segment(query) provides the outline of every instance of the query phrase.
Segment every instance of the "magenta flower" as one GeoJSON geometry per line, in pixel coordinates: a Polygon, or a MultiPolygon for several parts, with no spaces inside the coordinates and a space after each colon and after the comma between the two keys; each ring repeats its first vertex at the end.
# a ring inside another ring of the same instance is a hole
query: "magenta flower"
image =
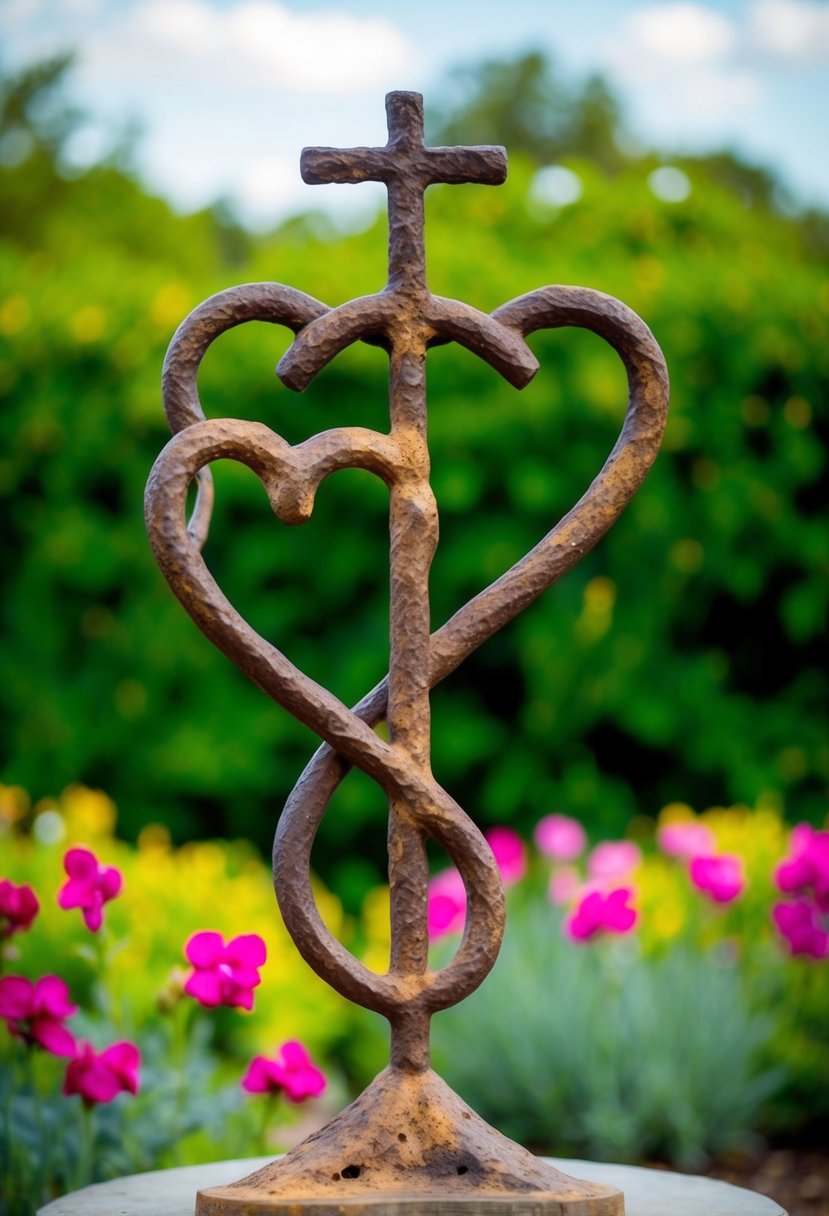
{"type": "Polygon", "coordinates": [[[250,1093],[284,1094],[290,1102],[299,1103],[323,1093],[327,1084],[325,1076],[313,1062],[306,1048],[299,1041],[289,1041],[282,1045],[273,1060],[259,1055],[252,1060],[241,1083],[243,1089],[250,1093]]]}
{"type": "Polygon", "coordinates": [[[32,888],[27,885],[16,885],[8,879],[2,879],[0,883],[0,939],[10,937],[14,932],[28,930],[39,910],[39,902],[32,888]]]}
{"type": "Polygon", "coordinates": [[[497,826],[485,832],[485,838],[491,849],[505,885],[509,886],[519,881],[524,877],[527,868],[526,847],[518,834],[508,827],[497,826]]]}
{"type": "Polygon", "coordinates": [[[558,814],[550,814],[539,821],[534,830],[534,840],[540,852],[555,861],[572,861],[580,857],[587,845],[587,835],[580,822],[570,817],[558,814]]]}
{"type": "Polygon", "coordinates": [[[779,889],[785,893],[800,894],[812,894],[821,913],[829,913],[829,831],[818,831],[803,822],[793,829],[791,837],[791,854],[776,868],[775,879],[779,889]]]}
{"type": "Polygon", "coordinates": [[[122,876],[116,868],[100,865],[92,851],[82,848],[69,849],[64,858],[64,867],[69,879],[58,893],[58,904],[65,910],[80,908],[87,927],[91,932],[98,932],[102,926],[104,904],[117,896],[122,886],[122,876]]]}
{"type": "Polygon", "coordinates": [[[575,941],[587,941],[603,933],[625,934],[632,931],[638,919],[638,912],[629,904],[633,897],[632,888],[622,887],[607,891],[595,890],[584,895],[575,909],[567,919],[564,928],[567,935],[575,941]]]}
{"type": "Polygon", "coordinates": [[[746,885],[741,859],[732,853],[707,856],[698,856],[691,859],[689,871],[692,882],[701,892],[717,903],[728,903],[737,898],[743,891],[746,885]]]}
{"type": "Polygon", "coordinates": [[[696,821],[682,821],[666,824],[658,829],[657,839],[662,852],[669,856],[689,860],[696,856],[713,854],[717,846],[712,830],[706,825],[696,821]]]}
{"type": "Polygon", "coordinates": [[[455,867],[439,873],[429,882],[427,909],[427,922],[429,939],[434,942],[447,934],[462,932],[465,922],[467,901],[465,888],[460,874],[455,867]]]}
{"type": "Polygon", "coordinates": [[[779,932],[786,940],[792,955],[806,955],[816,959],[823,959],[829,957],[829,919],[821,913],[815,904],[807,898],[802,897],[788,902],[778,902],[772,909],[771,916],[779,932]]]}
{"type": "Polygon", "coordinates": [[[570,903],[576,896],[582,884],[582,878],[578,870],[572,866],[561,866],[555,868],[551,876],[548,887],[548,897],[551,903],[558,905],[570,903]]]}
{"type": "Polygon", "coordinates": [[[805,955],[817,959],[829,958],[829,933],[819,910],[811,900],[802,897],[790,902],[778,902],[772,909],[772,918],[779,932],[786,940],[792,955],[805,955]]]}
{"type": "Polygon", "coordinates": [[[602,882],[609,880],[626,878],[641,862],[641,851],[637,845],[628,841],[606,841],[597,845],[589,855],[587,861],[587,871],[590,878],[602,882]]]}
{"type": "Polygon", "coordinates": [[[30,1045],[38,1045],[55,1056],[72,1056],[75,1051],[75,1039],[62,1023],[77,1011],[77,1006],[70,1003],[68,989],[63,980],[56,976],[47,975],[34,982],[20,976],[8,976],[0,979],[0,1017],[4,1019],[11,1034],[30,1045]]]}
{"type": "Polygon", "coordinates": [[[204,931],[191,936],[184,949],[185,956],[195,968],[184,984],[184,991],[206,1007],[223,1005],[253,1009],[253,989],[260,984],[259,968],[266,962],[265,942],[256,934],[241,935],[225,943],[220,934],[212,931],[204,931]]]}
{"type": "Polygon", "coordinates": [[[98,1055],[89,1043],[82,1043],[77,1055],[68,1063],[63,1089],[65,1095],[79,1094],[87,1107],[100,1103],[109,1103],[121,1092],[137,1093],[139,1086],[138,1070],[141,1062],[139,1049],[132,1043],[124,1041],[113,1044],[98,1055]]]}

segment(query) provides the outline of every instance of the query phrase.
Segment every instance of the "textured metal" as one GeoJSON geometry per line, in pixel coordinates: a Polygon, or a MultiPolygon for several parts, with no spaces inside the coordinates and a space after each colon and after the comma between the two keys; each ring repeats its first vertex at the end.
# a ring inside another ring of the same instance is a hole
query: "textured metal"
{"type": "Polygon", "coordinates": [[[468,1108],[429,1067],[429,1025],[432,1014],[463,999],[479,985],[496,961],[504,926],[503,887],[492,855],[478,828],[431,776],[429,689],[575,564],[612,525],[638,488],[657,452],[666,417],[668,382],[662,354],[645,324],[621,302],[588,288],[546,287],[514,300],[491,314],[430,294],[426,283],[423,236],[423,192],[433,182],[499,184],[507,173],[503,148],[426,148],[423,141],[422,98],[416,93],[391,93],[387,98],[389,140],[385,148],[305,149],[300,163],[306,183],[385,181],[389,199],[389,278],[384,291],[334,308],[279,284],[250,284],[220,293],[199,306],[176,331],[164,365],[164,404],[174,437],[157,459],[147,488],[147,523],[157,560],[177,597],[206,636],[268,694],[324,740],[297,783],[280,818],[274,849],[275,890],[286,926],[305,960],[342,995],[387,1017],[391,1027],[391,1064],[346,1111],[282,1159],[236,1184],[199,1193],[199,1216],[246,1212],[332,1212],[343,1205],[382,1216],[414,1203],[431,1212],[475,1204],[487,1210],[610,1216],[624,1210],[619,1191],[567,1178],[506,1139],[468,1108]],[[584,498],[525,556],[430,637],[427,575],[437,542],[437,512],[429,481],[424,371],[428,346],[452,340],[475,352],[518,389],[530,382],[538,363],[523,339],[534,330],[563,326],[587,327],[613,345],[627,369],[629,397],[622,433],[584,498]],[[386,481],[390,496],[390,674],[352,710],[304,674],[249,626],[221,592],[201,557],[213,499],[208,464],[223,457],[241,461],[260,477],[277,517],[293,525],[309,519],[320,482],[337,469],[359,466],[386,481]],[[205,420],[195,385],[199,364],[210,343],[223,331],[256,318],[287,326],[297,335],[276,370],[285,386],[301,391],[338,352],[358,339],[379,342],[390,352],[390,433],[337,427],[293,447],[259,422],[205,420]],[[310,852],[327,803],[353,764],[369,775],[389,796],[390,968],[383,976],[369,970],[332,937],[319,916],[310,881],[310,852]],[[466,925],[456,956],[438,972],[428,968],[426,836],[434,838],[458,865],[469,898],[466,925]],[[200,488],[192,520],[185,525],[186,492],[195,478],[200,488]],[[388,742],[372,729],[385,718],[388,742]]]}

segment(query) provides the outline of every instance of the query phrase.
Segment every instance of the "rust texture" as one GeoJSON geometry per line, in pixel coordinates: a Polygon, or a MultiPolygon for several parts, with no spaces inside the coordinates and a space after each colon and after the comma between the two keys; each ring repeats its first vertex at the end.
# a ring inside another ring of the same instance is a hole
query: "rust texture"
{"type": "Polygon", "coordinates": [[[492,854],[477,827],[430,773],[430,689],[572,567],[612,526],[641,483],[658,450],[666,415],[669,382],[662,354],[646,325],[620,301],[587,288],[548,286],[514,300],[488,315],[460,302],[431,295],[425,280],[423,192],[432,182],[501,184],[507,172],[503,148],[426,148],[423,139],[422,97],[397,91],[386,98],[389,138],[385,148],[304,149],[300,168],[306,183],[383,181],[389,197],[389,277],[382,292],[333,308],[279,283],[248,284],[214,295],[186,318],[172,340],[162,373],[165,410],[174,435],[152,469],[147,491],[147,524],[156,558],[174,593],[205,635],[270,696],[324,740],[288,797],[273,845],[275,890],[285,923],[304,959],[342,995],[387,1017],[391,1027],[391,1063],[352,1105],[284,1158],[231,1186],[199,1192],[197,1214],[332,1212],[341,1206],[390,1216],[403,1208],[442,1212],[474,1204],[488,1211],[614,1216],[624,1210],[619,1191],[563,1176],[499,1134],[470,1110],[429,1067],[430,1016],[460,1001],[479,985],[495,963],[504,927],[504,891],[492,854]],[[429,484],[424,361],[430,345],[454,340],[475,352],[517,389],[527,385],[539,365],[524,339],[535,330],[565,326],[592,329],[617,351],[627,370],[629,398],[621,435],[587,493],[528,554],[430,636],[428,576],[438,537],[437,510],[429,484]],[[257,473],[280,520],[297,525],[310,517],[320,481],[338,469],[359,466],[387,483],[390,497],[390,657],[388,677],[351,709],[297,668],[249,626],[221,592],[201,556],[213,502],[209,463],[222,457],[240,461],[257,473]],[[276,370],[284,385],[300,392],[337,353],[358,339],[381,343],[390,354],[390,433],[351,427],[334,428],[293,447],[262,423],[204,419],[196,385],[199,365],[210,343],[226,329],[256,319],[286,326],[297,335],[276,370]],[[316,906],[310,880],[310,854],[318,827],[338,784],[356,764],[388,794],[391,951],[388,973],[378,975],[356,960],[324,927],[316,906]],[[462,875],[469,900],[465,930],[455,957],[438,972],[428,968],[426,836],[446,849],[462,875]],[[185,522],[186,492],[194,478],[200,487],[190,525],[185,522]],[[388,742],[373,730],[385,718],[388,742]]]}

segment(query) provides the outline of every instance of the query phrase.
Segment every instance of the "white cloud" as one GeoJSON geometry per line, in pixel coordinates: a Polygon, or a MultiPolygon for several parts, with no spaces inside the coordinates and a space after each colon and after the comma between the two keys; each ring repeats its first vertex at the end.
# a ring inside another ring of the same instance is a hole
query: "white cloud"
{"type": "Polygon", "coordinates": [[[247,159],[236,179],[232,193],[233,200],[246,221],[255,227],[266,228],[272,227],[280,215],[322,208],[328,210],[351,223],[359,223],[372,218],[385,199],[385,188],[379,183],[366,183],[357,191],[345,191],[335,185],[308,187],[300,180],[297,157],[262,156],[247,159]]]}
{"type": "Polygon", "coordinates": [[[29,25],[40,17],[45,16],[53,20],[59,20],[64,17],[86,17],[93,16],[100,12],[103,0],[4,0],[2,12],[2,21],[5,29],[17,32],[19,28],[29,25]]]}
{"type": "Polygon", "coordinates": [[[247,222],[255,227],[267,228],[272,227],[277,216],[310,208],[314,205],[314,200],[308,198],[308,189],[299,177],[296,158],[266,155],[246,158],[236,177],[232,194],[233,201],[247,222]]]}
{"type": "Polygon", "coordinates": [[[721,14],[703,5],[686,0],[670,3],[656,4],[634,10],[627,19],[625,33],[634,54],[672,64],[696,64],[722,60],[734,47],[738,34],[733,24],[721,14]]]}
{"type": "Polygon", "coordinates": [[[50,57],[76,45],[78,33],[88,30],[101,13],[104,0],[0,0],[0,36],[3,46],[3,58],[6,63],[26,63],[50,57]]]}
{"type": "Polygon", "coordinates": [[[17,31],[17,27],[22,25],[38,13],[43,11],[44,5],[44,0],[7,0],[3,10],[2,17],[4,32],[17,31]]]}
{"type": "Polygon", "coordinates": [[[762,88],[759,77],[752,70],[732,67],[725,70],[704,67],[699,68],[677,80],[676,85],[678,95],[688,109],[702,119],[716,119],[731,109],[750,106],[761,98],[762,88]]]}
{"type": "Polygon", "coordinates": [[[760,77],[740,53],[745,31],[719,12],[692,0],[677,1],[634,8],[621,25],[620,36],[608,50],[608,67],[627,91],[638,94],[648,113],[649,126],[673,138],[685,128],[718,130],[723,114],[747,108],[759,100],[762,92],[760,77]]]}
{"type": "Polygon", "coordinates": [[[768,59],[795,66],[816,66],[829,64],[829,4],[808,0],[756,0],[751,9],[749,20],[749,33],[753,49],[768,59]]]}
{"type": "Polygon", "coordinates": [[[347,94],[383,85],[410,64],[414,52],[394,24],[385,18],[360,18],[339,10],[298,14],[277,0],[243,0],[224,9],[215,8],[208,0],[144,0],[128,12],[123,23],[114,22],[103,33],[95,57],[107,54],[114,47],[137,68],[148,66],[198,74],[215,88],[241,84],[277,91],[310,94],[347,94]]]}
{"type": "Polygon", "coordinates": [[[54,14],[55,8],[62,8],[69,17],[87,18],[99,15],[103,8],[102,0],[53,0],[48,6],[50,14],[54,14]]]}

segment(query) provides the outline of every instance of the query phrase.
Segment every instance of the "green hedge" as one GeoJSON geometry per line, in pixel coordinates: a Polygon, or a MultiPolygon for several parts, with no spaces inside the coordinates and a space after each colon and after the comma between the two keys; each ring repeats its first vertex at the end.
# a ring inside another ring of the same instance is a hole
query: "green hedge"
{"type": "MultiPolygon", "coordinates": [[[[682,204],[660,202],[646,183],[653,161],[630,164],[611,180],[588,161],[570,162],[584,184],[581,200],[558,211],[531,201],[532,165],[513,157],[506,187],[434,187],[427,198],[427,257],[431,288],[486,309],[548,282],[584,284],[618,296],[642,314],[664,349],[674,386],[664,453],[618,527],[564,581],[468,662],[434,697],[435,773],[477,820],[527,824],[552,808],[578,815],[595,834],[610,833],[678,796],[699,806],[780,795],[794,820],[822,817],[829,769],[827,674],[816,655],[827,603],[825,471],[829,313],[825,250],[812,241],[814,226],[746,204],[699,165],[686,165],[694,189],[682,204]]],[[[112,166],[67,180],[43,157],[0,171],[0,204],[13,221],[0,239],[1,488],[4,518],[0,732],[4,779],[46,795],[74,779],[106,787],[120,804],[122,830],[132,837],[147,820],[164,819],[176,837],[244,833],[267,848],[279,810],[315,741],[214,652],[173,600],[151,558],[142,523],[143,481],[166,436],[157,383],[165,347],[178,321],[206,295],[239,281],[276,278],[333,304],[382,287],[385,273],[385,220],[358,234],[338,233],[319,217],[297,218],[270,237],[248,241],[213,215],[179,218],[112,166]]],[[[530,339],[543,364],[534,384],[519,394],[467,351],[445,346],[429,356],[430,439],[442,534],[431,583],[435,626],[531,546],[585,489],[615,438],[624,412],[624,370],[598,338],[567,329],[530,339]]],[[[274,519],[251,473],[222,465],[208,560],[250,621],[308,672],[351,702],[385,672],[387,664],[387,550],[385,488],[362,472],[344,472],[323,485],[314,518],[296,535],[274,519]]],[[[254,323],[220,338],[205,360],[201,386],[208,415],[263,419],[293,442],[331,425],[387,426],[385,355],[360,345],[341,355],[301,398],[282,388],[271,372],[290,334],[254,323]]],[[[367,779],[350,776],[323,828],[317,867],[350,901],[384,859],[384,801],[367,779]]]]}

